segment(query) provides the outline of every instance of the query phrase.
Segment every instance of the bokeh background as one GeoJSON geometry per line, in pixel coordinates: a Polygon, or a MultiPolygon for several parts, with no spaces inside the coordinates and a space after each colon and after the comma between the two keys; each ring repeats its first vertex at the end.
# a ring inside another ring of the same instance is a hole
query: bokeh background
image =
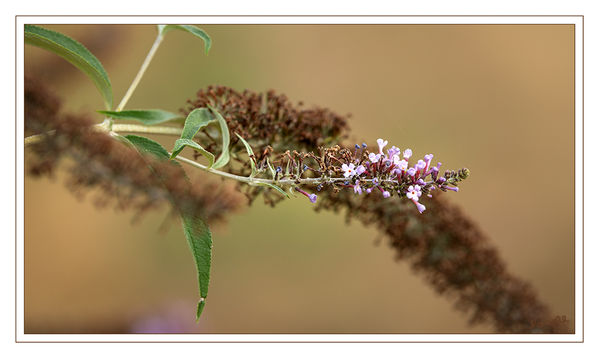
{"type": "MultiPolygon", "coordinates": [[[[530,282],[553,313],[574,320],[574,26],[565,25],[200,25],[214,40],[209,56],[204,55],[201,41],[182,31],[169,33],[127,108],[160,108],[176,112],[200,88],[213,84],[258,91],[274,89],[293,100],[328,107],[341,114],[351,113],[352,140],[373,144],[381,136],[400,148],[412,148],[416,157],[431,152],[447,168],[469,167],[472,174],[458,193],[443,193],[467,212],[491,238],[512,273],[530,282]]],[[[129,332],[226,333],[492,333],[492,325],[468,325],[466,314],[454,309],[452,299],[438,295],[404,262],[398,262],[375,227],[364,227],[357,222],[347,225],[343,216],[327,212],[315,213],[306,199],[287,200],[274,209],[257,202],[230,216],[227,223],[213,226],[214,250],[211,285],[206,308],[198,325],[194,321],[197,287],[193,262],[178,222],[172,222],[166,231],[160,229],[168,210],[147,213],[140,222],[132,224],[133,213],[96,208],[91,200],[79,200],[63,186],[65,177],[59,172],[52,180],[25,178],[25,333],[125,333],[129,332]]],[[[47,25],[82,42],[100,59],[110,76],[117,104],[137,71],[155,37],[155,27],[143,25],[47,25]]],[[[102,107],[102,101],[91,81],[63,59],[33,47],[25,46],[25,74],[41,79],[64,100],[65,111],[89,114],[102,107]]],[[[154,137],[170,148],[175,138],[154,137]]]]}

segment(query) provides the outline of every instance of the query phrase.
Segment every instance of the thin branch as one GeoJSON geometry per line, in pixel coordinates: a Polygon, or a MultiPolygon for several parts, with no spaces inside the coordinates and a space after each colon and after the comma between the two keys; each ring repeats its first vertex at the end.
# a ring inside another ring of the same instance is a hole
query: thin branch
{"type": "MultiPolygon", "coordinates": [[[[177,156],[176,159],[180,161],[205,171],[214,174],[230,179],[246,183],[250,185],[264,184],[287,185],[292,185],[309,184],[313,185],[322,183],[346,181],[350,179],[343,177],[322,177],[314,178],[292,179],[282,179],[278,180],[240,176],[208,167],[190,159],[181,156],[177,156]]],[[[374,179],[362,179],[361,182],[372,182],[374,179]]],[[[393,180],[379,180],[379,182],[393,182],[393,180]]]]}
{"type": "Polygon", "coordinates": [[[117,105],[116,111],[120,111],[123,109],[139,83],[150,63],[162,41],[163,37],[162,34],[159,33],[156,39],[148,53],[137,74],[118,106],[117,105]]]}
{"type": "Polygon", "coordinates": [[[172,135],[180,136],[182,132],[182,128],[163,126],[150,126],[131,124],[113,124],[111,129],[115,132],[143,133],[153,134],[172,135]]]}

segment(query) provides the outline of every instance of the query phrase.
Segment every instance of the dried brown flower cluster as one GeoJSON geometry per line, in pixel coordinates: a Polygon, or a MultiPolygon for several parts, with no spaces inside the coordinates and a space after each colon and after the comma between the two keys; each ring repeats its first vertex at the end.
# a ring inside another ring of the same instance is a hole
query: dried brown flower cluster
{"type": "Polygon", "coordinates": [[[42,86],[33,80],[25,79],[25,120],[27,131],[37,133],[47,133],[41,141],[31,146],[31,155],[27,159],[29,173],[35,176],[51,175],[61,160],[67,157],[71,159],[70,174],[67,185],[72,191],[81,195],[93,188],[100,188],[102,192],[95,200],[97,204],[103,206],[112,204],[121,209],[131,209],[140,214],[151,208],[170,203],[179,211],[183,211],[192,215],[198,214],[209,222],[222,220],[227,213],[238,208],[241,203],[239,195],[226,187],[214,183],[210,184],[194,185],[189,182],[180,166],[147,156],[142,156],[135,150],[115,140],[108,135],[93,129],[93,123],[90,119],[80,116],[59,114],[59,101],[42,86]]]}
{"type": "MultiPolygon", "coordinates": [[[[307,151],[319,146],[329,145],[343,139],[348,129],[346,117],[338,115],[325,108],[316,107],[310,108],[304,108],[301,102],[295,105],[290,102],[285,95],[277,94],[271,90],[264,94],[247,90],[240,92],[226,86],[210,86],[205,89],[198,91],[196,99],[187,101],[187,106],[181,111],[186,115],[195,108],[211,106],[219,111],[227,121],[231,133],[237,133],[251,143],[256,153],[263,153],[270,145],[278,154],[288,150],[307,151]]],[[[207,149],[214,153],[219,152],[219,141],[214,140],[209,144],[207,149]]],[[[232,135],[232,152],[236,148],[243,152],[243,145],[232,135]]]]}
{"type": "MultiPolygon", "coordinates": [[[[507,272],[505,264],[482,231],[462,212],[442,198],[432,198],[427,203],[427,215],[421,215],[406,201],[398,200],[392,203],[380,196],[367,195],[357,196],[349,190],[321,191],[316,210],[346,211],[347,219],[355,218],[367,225],[374,224],[389,237],[391,247],[396,250],[398,259],[410,260],[414,269],[424,275],[437,292],[457,298],[456,306],[471,313],[471,322],[493,322],[498,332],[521,333],[570,333],[568,322],[562,319],[555,319],[544,304],[540,302],[530,285],[507,272]]],[[[255,149],[259,149],[257,160],[262,166],[271,155],[276,165],[282,166],[282,176],[286,173],[286,163],[316,158],[315,170],[303,166],[303,162],[294,166],[300,170],[311,171],[318,175],[323,166],[329,165],[318,159],[322,152],[322,146],[339,144],[346,137],[347,127],[345,119],[326,110],[321,109],[305,112],[290,105],[285,97],[269,92],[265,98],[250,91],[240,93],[226,87],[211,87],[198,92],[198,99],[189,102],[188,111],[196,107],[210,105],[218,109],[226,119],[232,133],[242,134],[255,149]],[[311,152],[320,154],[304,154],[311,152]]],[[[267,202],[273,204],[280,200],[278,195],[269,189],[246,186],[246,195],[252,200],[259,194],[264,194],[267,202]]],[[[237,170],[238,175],[250,175],[249,165],[237,170]]],[[[447,178],[462,177],[463,171],[445,173],[447,178]]],[[[351,156],[351,149],[338,149],[342,155],[351,156]]]]}
{"type": "MultiPolygon", "coordinates": [[[[196,108],[211,106],[220,112],[227,122],[231,136],[231,147],[232,161],[225,167],[226,171],[234,174],[248,175],[250,169],[244,147],[235,134],[242,136],[252,147],[257,157],[256,160],[265,167],[267,159],[272,160],[271,156],[281,154],[287,150],[305,152],[313,150],[317,147],[337,143],[348,135],[347,116],[340,116],[325,108],[316,107],[304,108],[301,102],[295,105],[289,101],[285,95],[277,94],[272,90],[265,93],[258,93],[248,90],[240,92],[226,86],[210,86],[198,91],[195,99],[187,101],[187,106],[180,111],[186,115],[196,108]]],[[[284,199],[281,195],[268,188],[237,184],[238,189],[245,193],[250,203],[261,194],[265,201],[272,205],[284,199]]],[[[207,131],[203,129],[202,146],[212,153],[221,152],[220,141],[210,135],[207,131]]]]}

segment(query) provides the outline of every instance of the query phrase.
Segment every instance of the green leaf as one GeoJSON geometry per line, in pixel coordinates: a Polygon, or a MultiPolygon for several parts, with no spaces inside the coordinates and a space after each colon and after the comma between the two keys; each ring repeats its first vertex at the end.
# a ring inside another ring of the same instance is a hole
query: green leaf
{"type": "Polygon", "coordinates": [[[96,111],[115,119],[130,120],[135,120],[142,123],[146,125],[153,125],[184,118],[180,115],[167,111],[156,109],[151,109],[149,110],[136,110],[114,111],[96,111]]]}
{"type": "Polygon", "coordinates": [[[91,78],[103,97],[107,109],[111,109],[113,99],[111,83],[106,72],[98,59],[80,43],[60,33],[32,25],[25,25],[25,43],[39,47],[52,52],[62,57],[78,68],[91,78]]]}
{"type": "Polygon", "coordinates": [[[219,112],[215,109],[209,106],[215,116],[218,123],[220,127],[222,139],[222,152],[218,159],[214,162],[214,168],[220,168],[224,166],[229,162],[230,158],[229,152],[230,136],[228,128],[226,121],[219,112]]]}
{"type": "Polygon", "coordinates": [[[251,173],[250,177],[252,177],[257,173],[256,166],[254,160],[255,156],[253,151],[251,147],[244,138],[239,135],[240,134],[235,133],[236,135],[241,141],[245,147],[248,154],[252,172],[251,173]]]}
{"type": "Polygon", "coordinates": [[[289,194],[288,194],[281,188],[273,184],[267,183],[257,183],[254,185],[260,186],[264,186],[269,187],[276,190],[277,191],[287,198],[290,198],[289,194]]]}
{"type": "Polygon", "coordinates": [[[266,158],[266,163],[269,170],[271,174],[273,179],[276,177],[276,173],[274,168],[273,167],[270,163],[268,158],[266,158]]]}
{"type": "Polygon", "coordinates": [[[211,47],[211,38],[206,32],[199,28],[195,26],[191,25],[158,25],[158,30],[161,35],[163,35],[170,31],[175,29],[184,31],[188,32],[197,37],[203,39],[205,52],[207,55],[211,47]]]}
{"type": "Polygon", "coordinates": [[[201,297],[198,303],[196,314],[196,321],[199,320],[200,317],[203,311],[205,304],[205,299],[201,297]]]}
{"type": "Polygon", "coordinates": [[[154,156],[159,159],[169,160],[169,154],[167,150],[158,143],[148,138],[134,135],[126,135],[122,137],[127,139],[140,153],[145,154],[150,154],[154,156]]]}
{"type": "Polygon", "coordinates": [[[212,167],[214,163],[214,155],[206,150],[200,145],[196,142],[190,139],[177,139],[171,156],[171,159],[175,158],[184,148],[186,146],[190,147],[194,149],[199,152],[207,158],[209,162],[208,167],[212,167]]]}
{"type": "Polygon", "coordinates": [[[209,167],[219,168],[224,166],[229,162],[230,158],[229,150],[230,136],[227,124],[224,118],[214,108],[196,108],[188,116],[185,121],[184,127],[180,139],[176,140],[171,158],[175,158],[183,149],[186,145],[198,151],[208,158],[210,162],[209,167]],[[192,140],[198,132],[197,131],[214,122],[218,123],[220,128],[222,140],[222,152],[215,162],[213,154],[207,151],[200,145],[192,140]]]}
{"type": "Polygon", "coordinates": [[[196,266],[198,279],[200,299],[197,310],[196,319],[199,319],[205,304],[205,300],[207,296],[210,277],[210,273],[212,250],[212,244],[211,233],[205,222],[200,218],[183,213],[182,216],[184,232],[196,266]]]}
{"type": "Polygon", "coordinates": [[[199,130],[214,121],[213,117],[209,109],[205,108],[198,108],[189,113],[185,121],[184,127],[180,138],[175,142],[175,146],[172,152],[171,159],[175,158],[183,149],[185,146],[189,146],[203,154],[209,159],[210,163],[209,167],[211,167],[214,162],[214,155],[206,150],[197,143],[193,141],[193,139],[199,130]]]}
{"type": "MultiPolygon", "coordinates": [[[[194,216],[188,213],[181,211],[184,232],[188,245],[193,256],[198,278],[200,298],[197,309],[196,316],[196,320],[199,319],[205,305],[205,300],[207,296],[210,277],[211,260],[212,250],[212,242],[211,233],[206,223],[200,217],[194,216]]],[[[140,153],[153,155],[159,159],[168,160],[169,155],[165,148],[158,143],[148,138],[134,135],[127,135],[122,137],[133,145],[140,153]]]]}

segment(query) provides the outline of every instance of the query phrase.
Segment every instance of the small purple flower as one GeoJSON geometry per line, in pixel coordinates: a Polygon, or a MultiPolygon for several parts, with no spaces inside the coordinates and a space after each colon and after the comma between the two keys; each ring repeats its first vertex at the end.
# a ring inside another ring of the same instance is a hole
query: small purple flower
{"type": "Polygon", "coordinates": [[[371,162],[374,163],[378,162],[381,156],[382,155],[378,154],[370,153],[368,157],[371,162]]]}
{"type": "Polygon", "coordinates": [[[393,146],[387,151],[388,153],[389,158],[391,158],[400,153],[401,153],[401,150],[398,148],[394,146],[393,146]]]}
{"type": "Polygon", "coordinates": [[[424,180],[421,178],[420,178],[415,182],[419,185],[424,186],[426,184],[424,180]]]}
{"type": "Polygon", "coordinates": [[[384,198],[388,198],[392,195],[387,191],[386,190],[382,192],[384,198]]]}
{"type": "Polygon", "coordinates": [[[421,171],[425,169],[426,165],[426,164],[427,163],[422,160],[418,160],[417,164],[415,166],[416,169],[421,171]]]}
{"type": "Polygon", "coordinates": [[[437,167],[433,167],[431,170],[431,176],[434,181],[436,181],[438,176],[439,169],[437,167]]]}
{"type": "Polygon", "coordinates": [[[360,195],[362,194],[362,189],[360,185],[360,182],[358,181],[355,182],[357,183],[353,186],[354,190],[354,193],[358,193],[356,194],[360,195]]]}
{"type": "Polygon", "coordinates": [[[367,188],[366,191],[367,194],[370,194],[372,192],[372,188],[367,188]]]}
{"type": "Polygon", "coordinates": [[[445,186],[442,188],[456,192],[460,191],[459,190],[459,188],[457,187],[453,187],[445,186]]]}
{"type": "Polygon", "coordinates": [[[420,196],[422,195],[421,188],[419,185],[412,185],[408,187],[408,191],[406,193],[407,198],[412,200],[413,201],[418,201],[420,196]]]}
{"type": "Polygon", "coordinates": [[[363,165],[359,165],[356,169],[357,176],[358,175],[359,175],[363,174],[366,170],[366,169],[363,165]]]}
{"type": "Polygon", "coordinates": [[[384,147],[388,144],[388,141],[384,140],[380,138],[376,140],[379,147],[379,152],[382,156],[384,147]]]}
{"type": "MultiPolygon", "coordinates": [[[[402,171],[406,171],[408,166],[408,162],[406,160],[402,159],[403,160],[399,160],[395,163],[394,161],[394,164],[398,167],[396,168],[402,171]]],[[[399,159],[399,158],[397,155],[396,157],[399,159]]]]}
{"type": "Polygon", "coordinates": [[[406,193],[407,198],[411,200],[417,207],[417,208],[421,214],[426,208],[425,206],[419,203],[419,198],[422,194],[420,185],[412,185],[408,187],[408,191],[406,193]]]}
{"type": "Polygon", "coordinates": [[[307,197],[312,203],[316,203],[317,199],[317,195],[315,194],[309,194],[300,188],[299,187],[295,187],[295,190],[307,197]]]}
{"type": "Polygon", "coordinates": [[[356,174],[355,165],[352,163],[348,164],[350,165],[344,164],[342,165],[342,169],[344,172],[344,177],[351,177],[355,175],[356,174]]]}
{"type": "Polygon", "coordinates": [[[429,169],[431,161],[433,157],[433,154],[428,154],[424,156],[424,161],[425,159],[426,165],[424,170],[425,172],[429,169]]]}
{"type": "Polygon", "coordinates": [[[412,155],[412,150],[410,149],[406,149],[405,151],[404,149],[403,155],[404,159],[408,160],[412,155]]]}
{"type": "Polygon", "coordinates": [[[413,176],[411,177],[415,176],[416,172],[416,169],[412,167],[413,168],[409,168],[407,171],[408,175],[413,176]]]}

